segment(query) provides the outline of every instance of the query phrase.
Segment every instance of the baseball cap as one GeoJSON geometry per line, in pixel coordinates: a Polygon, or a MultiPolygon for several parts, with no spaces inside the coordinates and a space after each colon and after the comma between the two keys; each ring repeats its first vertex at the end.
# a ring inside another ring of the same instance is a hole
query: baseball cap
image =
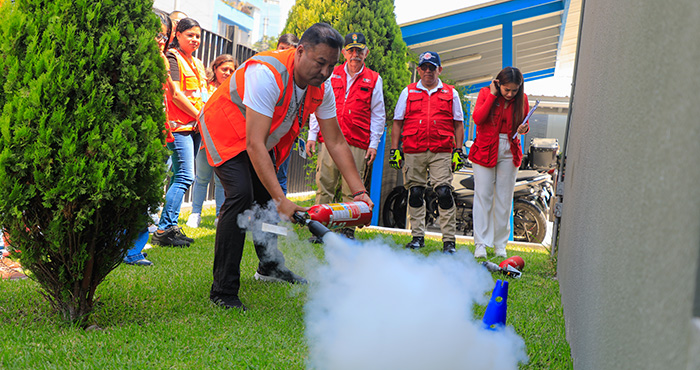
{"type": "Polygon", "coordinates": [[[441,63],[440,58],[437,52],[427,51],[421,54],[420,53],[418,66],[420,66],[425,63],[430,63],[436,66],[436,67],[440,67],[441,63]]]}
{"type": "Polygon", "coordinates": [[[344,49],[348,50],[349,49],[355,47],[363,49],[367,48],[366,44],[366,40],[365,36],[361,33],[357,32],[346,34],[345,39],[345,44],[344,49]]]}

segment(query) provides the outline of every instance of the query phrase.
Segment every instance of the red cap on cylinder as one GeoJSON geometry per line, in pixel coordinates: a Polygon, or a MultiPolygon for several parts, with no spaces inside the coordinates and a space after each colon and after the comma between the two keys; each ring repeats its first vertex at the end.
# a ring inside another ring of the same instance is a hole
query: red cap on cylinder
{"type": "Polygon", "coordinates": [[[513,256],[503,261],[499,264],[499,267],[504,268],[508,265],[509,265],[515,268],[520,271],[522,271],[525,265],[524,260],[519,256],[513,256]]]}

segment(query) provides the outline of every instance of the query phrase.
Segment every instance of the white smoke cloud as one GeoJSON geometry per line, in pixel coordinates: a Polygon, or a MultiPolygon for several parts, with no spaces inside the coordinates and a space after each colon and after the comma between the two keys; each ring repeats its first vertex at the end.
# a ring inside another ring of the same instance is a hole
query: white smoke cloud
{"type": "Polygon", "coordinates": [[[276,239],[276,235],[268,232],[262,231],[262,224],[265,223],[275,225],[280,221],[280,218],[276,208],[276,204],[271,199],[264,207],[256,203],[249,209],[238,215],[237,223],[240,228],[251,232],[253,240],[267,244],[276,239]]]}
{"type": "MultiPolygon", "coordinates": [[[[263,224],[276,225],[280,222],[280,217],[274,201],[270,200],[264,207],[256,203],[249,209],[238,215],[238,226],[242,229],[250,232],[253,240],[257,245],[262,245],[266,261],[275,262],[281,266],[285,266],[285,258],[278,246],[278,235],[274,233],[263,231],[263,224]]],[[[287,228],[288,235],[294,235],[295,233],[290,231],[289,223],[281,222],[281,229],[287,228]]]]}
{"type": "Polygon", "coordinates": [[[452,369],[517,369],[518,363],[527,361],[524,342],[510,326],[496,332],[481,329],[481,320],[473,320],[473,304],[486,304],[494,285],[491,275],[466,252],[449,255],[436,253],[427,257],[404,250],[397,250],[379,242],[354,243],[332,233],[325,237],[325,264],[319,266],[310,278],[309,299],[306,305],[306,335],[310,350],[308,368],[321,370],[452,369]]]}

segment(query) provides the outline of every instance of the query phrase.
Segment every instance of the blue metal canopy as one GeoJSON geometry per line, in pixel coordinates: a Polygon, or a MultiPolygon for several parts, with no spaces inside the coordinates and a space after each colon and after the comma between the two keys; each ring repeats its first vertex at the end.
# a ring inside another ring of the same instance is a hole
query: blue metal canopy
{"type": "Polygon", "coordinates": [[[470,91],[476,91],[481,87],[487,85],[504,66],[515,66],[520,68],[527,80],[531,80],[553,76],[557,57],[557,52],[560,47],[565,23],[565,17],[570,0],[499,0],[400,25],[403,37],[410,50],[418,54],[428,50],[439,53],[444,69],[443,74],[470,91]]]}

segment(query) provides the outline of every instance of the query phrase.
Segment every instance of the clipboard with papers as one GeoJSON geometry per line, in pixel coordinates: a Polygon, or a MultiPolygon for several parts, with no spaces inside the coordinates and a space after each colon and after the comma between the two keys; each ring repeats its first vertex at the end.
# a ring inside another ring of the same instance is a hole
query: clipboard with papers
{"type": "MultiPolygon", "coordinates": [[[[536,100],[536,102],[532,108],[530,110],[527,115],[524,119],[521,125],[526,123],[532,115],[536,109],[537,109],[540,102],[540,100],[536,100]]],[[[516,138],[518,134],[517,132],[513,135],[512,139],[516,139],[516,138]]]]}

